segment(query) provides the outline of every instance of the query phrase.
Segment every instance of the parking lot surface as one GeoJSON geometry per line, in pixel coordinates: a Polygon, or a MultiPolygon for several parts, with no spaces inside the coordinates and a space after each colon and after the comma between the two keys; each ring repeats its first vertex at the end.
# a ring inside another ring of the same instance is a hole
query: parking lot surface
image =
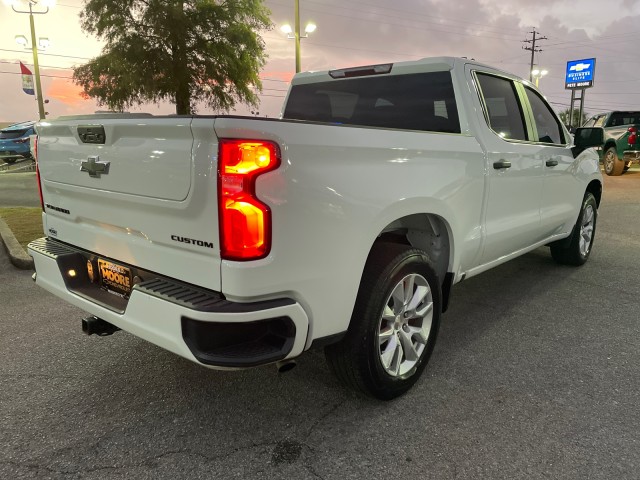
{"type": "Polygon", "coordinates": [[[273,366],[238,372],[211,372],[123,332],[104,338],[83,336],[80,327],[81,312],[35,286],[28,271],[16,270],[0,251],[0,478],[109,479],[279,479],[520,479],[637,479],[640,468],[640,304],[638,286],[640,263],[640,170],[633,170],[620,177],[606,178],[593,253],[588,263],[580,268],[556,266],[545,247],[455,286],[450,309],[444,316],[438,342],[425,375],[407,395],[388,403],[363,400],[341,387],[330,373],[320,352],[308,352],[293,371],[279,375],[273,366]]]}

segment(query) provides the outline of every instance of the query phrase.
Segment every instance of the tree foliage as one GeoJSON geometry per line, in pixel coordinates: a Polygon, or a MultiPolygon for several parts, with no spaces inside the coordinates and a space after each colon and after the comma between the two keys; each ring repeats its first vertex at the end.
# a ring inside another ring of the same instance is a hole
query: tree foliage
{"type": "MultiPolygon", "coordinates": [[[[580,118],[580,113],[578,108],[574,108],[573,112],[571,125],[574,127],[578,127],[582,125],[586,122],[587,118],[587,114],[583,111],[582,118],[580,118]]],[[[568,108],[558,113],[559,118],[565,125],[569,125],[570,113],[570,109],[568,108]]]]}
{"type": "Polygon", "coordinates": [[[86,0],[80,19],[83,30],[95,35],[106,43],[101,55],[74,69],[74,81],[83,87],[85,96],[95,98],[99,104],[118,110],[148,102],[170,101],[175,104],[177,114],[194,114],[198,102],[203,102],[214,111],[229,111],[237,102],[258,105],[256,90],[260,91],[262,86],[258,74],[266,59],[263,41],[257,32],[271,28],[269,12],[260,0],[86,0]]]}

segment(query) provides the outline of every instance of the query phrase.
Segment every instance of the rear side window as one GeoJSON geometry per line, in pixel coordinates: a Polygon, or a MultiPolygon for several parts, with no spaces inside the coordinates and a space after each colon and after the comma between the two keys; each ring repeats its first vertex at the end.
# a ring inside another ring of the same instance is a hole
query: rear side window
{"type": "Polygon", "coordinates": [[[507,139],[528,140],[522,111],[513,82],[507,79],[491,75],[478,73],[477,76],[487,113],[489,125],[500,137],[507,139]]]}
{"type": "Polygon", "coordinates": [[[460,125],[450,71],[391,76],[381,75],[338,80],[293,86],[284,112],[284,118],[322,122],[377,127],[455,133],[460,133],[460,125]]]}
{"type": "Polygon", "coordinates": [[[526,86],[525,89],[533,114],[537,131],[538,138],[533,140],[539,142],[557,144],[565,144],[564,136],[558,121],[550,108],[540,95],[526,86]]]}

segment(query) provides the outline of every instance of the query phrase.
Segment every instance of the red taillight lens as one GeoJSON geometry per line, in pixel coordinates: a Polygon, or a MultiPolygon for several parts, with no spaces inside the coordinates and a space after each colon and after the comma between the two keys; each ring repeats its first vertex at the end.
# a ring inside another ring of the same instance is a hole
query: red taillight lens
{"type": "Polygon", "coordinates": [[[633,126],[628,128],[628,133],[629,131],[628,141],[629,145],[635,145],[637,142],[637,128],[633,126]]]}
{"type": "Polygon", "coordinates": [[[257,198],[255,190],[256,177],[277,168],[280,162],[279,147],[274,142],[230,139],[221,139],[219,145],[218,190],[219,194],[219,222],[221,253],[222,259],[237,260],[254,260],[268,256],[271,246],[271,210],[257,198]]]}
{"type": "Polygon", "coordinates": [[[41,206],[43,212],[45,211],[43,197],[41,179],[39,170],[38,157],[38,137],[36,136],[33,141],[33,155],[35,160],[36,168],[36,175],[41,206]]]}

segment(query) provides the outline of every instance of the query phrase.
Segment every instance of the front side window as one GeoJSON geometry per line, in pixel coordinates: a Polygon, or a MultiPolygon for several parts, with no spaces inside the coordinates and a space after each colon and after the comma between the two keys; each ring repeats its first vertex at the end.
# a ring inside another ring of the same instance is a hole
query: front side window
{"type": "Polygon", "coordinates": [[[528,140],[521,106],[518,100],[515,86],[511,80],[504,78],[482,73],[478,73],[477,78],[480,85],[482,95],[487,112],[489,127],[501,137],[505,139],[524,140],[528,140]]]}
{"type": "Polygon", "coordinates": [[[536,92],[525,86],[525,89],[533,114],[537,131],[538,138],[532,140],[544,143],[561,144],[565,143],[563,133],[559,122],[551,109],[540,95],[536,92]]]}

